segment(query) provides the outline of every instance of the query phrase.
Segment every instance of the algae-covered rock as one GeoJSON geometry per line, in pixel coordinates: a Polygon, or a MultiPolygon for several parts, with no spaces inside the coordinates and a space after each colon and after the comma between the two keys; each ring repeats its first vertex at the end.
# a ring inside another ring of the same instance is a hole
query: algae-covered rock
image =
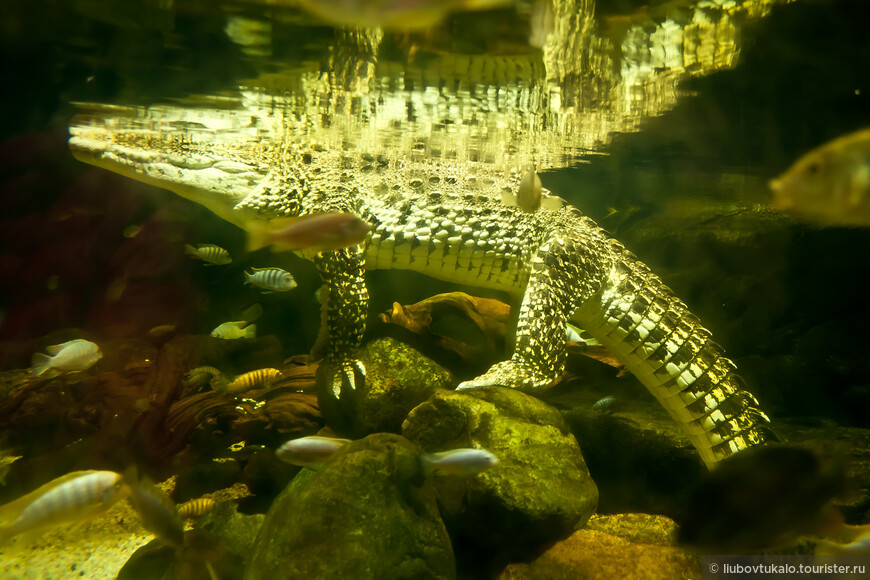
{"type": "Polygon", "coordinates": [[[211,512],[203,516],[196,524],[196,530],[205,530],[215,537],[228,552],[245,558],[249,557],[259,530],[263,523],[265,516],[261,514],[255,514],[247,515],[238,513],[235,502],[218,502],[211,512]]]}
{"type": "Polygon", "coordinates": [[[530,563],[513,563],[507,566],[499,576],[497,580],[574,580],[578,578],[593,580],[609,580],[613,578],[637,578],[671,580],[701,577],[700,558],[673,546],[674,522],[663,516],[640,514],[618,514],[606,516],[593,516],[585,529],[577,531],[569,537],[555,544],[530,563]]]}
{"type": "Polygon", "coordinates": [[[449,537],[437,510],[435,493],[430,481],[424,477],[419,459],[419,449],[401,436],[383,433],[350,443],[337,452],[319,471],[303,470],[277,498],[269,512],[257,538],[252,559],[246,571],[246,580],[290,578],[419,579],[431,578],[446,579],[455,578],[455,564],[449,537]]]}
{"type": "MultiPolygon", "coordinates": [[[[392,338],[381,338],[366,344],[357,355],[365,369],[365,378],[359,377],[354,391],[343,391],[340,400],[336,400],[330,383],[319,379],[317,385],[319,407],[324,418],[337,434],[350,437],[361,437],[374,432],[399,432],[403,421],[410,410],[427,399],[437,389],[452,389],[457,383],[451,373],[414,349],[392,338]]],[[[322,364],[317,376],[328,374],[328,364],[322,364]]]]}
{"type": "Polygon", "coordinates": [[[467,447],[485,448],[498,457],[500,464],[471,478],[435,475],[434,479],[443,516],[456,544],[517,557],[532,552],[541,545],[561,538],[583,525],[597,507],[598,491],[589,474],[578,444],[557,410],[535,398],[515,390],[499,387],[489,387],[460,392],[438,391],[428,401],[413,410],[403,425],[404,435],[430,452],[467,447]]]}

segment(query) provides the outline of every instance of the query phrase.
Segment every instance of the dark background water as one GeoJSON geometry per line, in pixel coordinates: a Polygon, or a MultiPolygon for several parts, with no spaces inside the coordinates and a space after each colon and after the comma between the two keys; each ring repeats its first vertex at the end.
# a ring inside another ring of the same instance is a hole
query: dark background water
{"type": "MultiPolygon", "coordinates": [[[[754,211],[769,200],[765,183],[807,150],[831,138],[870,124],[870,55],[864,2],[801,2],[775,6],[769,16],[741,28],[741,52],[737,67],[686,82],[686,93],[673,110],[643,123],[640,132],[619,135],[588,163],[541,174],[543,184],[597,220],[655,270],[696,313],[739,366],[754,393],[773,416],[809,416],[866,426],[870,415],[870,367],[866,329],[870,327],[868,296],[870,229],[815,228],[754,211]]],[[[277,68],[283,63],[318,60],[334,32],[294,13],[273,19],[270,45],[243,49],[226,34],[227,14],[258,14],[255,7],[225,4],[222,11],[205,2],[5,2],[0,9],[3,96],[0,112],[0,334],[3,369],[27,366],[30,341],[63,327],[79,327],[97,337],[131,336],[160,324],[176,324],[182,331],[205,333],[258,300],[270,315],[260,322],[260,334],[278,334],[287,355],[308,350],[319,322],[312,295],[318,284],[312,266],[288,255],[268,261],[292,270],[301,284],[291,295],[263,296],[238,284],[245,267],[262,266],[266,257],[257,254],[225,269],[205,268],[182,255],[184,242],[205,240],[241,253],[244,234],[201,208],[173,195],[76,162],[66,149],[67,127],[79,101],[145,105],[187,95],[231,91],[240,81],[277,68]],[[144,226],[139,236],[123,236],[129,226],[144,226]],[[120,284],[124,284],[123,299],[111,299],[120,284]]],[[[403,272],[374,272],[370,277],[373,313],[386,310],[393,301],[410,302],[454,287],[403,272]]],[[[630,12],[637,6],[610,2],[597,7],[601,14],[630,12]]]]}

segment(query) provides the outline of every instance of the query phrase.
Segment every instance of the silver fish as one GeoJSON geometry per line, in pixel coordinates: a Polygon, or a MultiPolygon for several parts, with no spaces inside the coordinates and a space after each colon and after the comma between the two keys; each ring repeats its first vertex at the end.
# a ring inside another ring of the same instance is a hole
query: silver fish
{"type": "Polygon", "coordinates": [[[286,442],[276,451],[276,455],[280,460],[292,464],[317,469],[324,463],[337,451],[351,440],[346,439],[317,436],[308,436],[286,442]]]}
{"type": "Polygon", "coordinates": [[[16,536],[22,535],[32,537],[49,528],[62,524],[86,520],[106,511],[122,497],[125,488],[121,474],[109,471],[89,471],[77,471],[55,479],[23,497],[10,503],[0,507],[0,519],[4,524],[0,529],[0,544],[5,542],[16,536]]]}
{"type": "Polygon", "coordinates": [[[224,265],[232,263],[231,255],[224,249],[216,245],[210,244],[200,244],[195,247],[189,244],[185,244],[185,252],[195,258],[207,262],[207,265],[224,265]]]}
{"type": "Polygon", "coordinates": [[[176,548],[182,545],[184,532],[183,523],[176,506],[163,492],[146,479],[139,479],[136,475],[134,470],[124,476],[129,492],[128,498],[131,504],[138,513],[143,526],[163,542],[176,548]]]}
{"type": "Polygon", "coordinates": [[[258,287],[270,292],[285,292],[296,288],[297,284],[291,273],[279,268],[253,268],[251,273],[245,272],[246,279],[245,284],[250,284],[258,287]]]}
{"type": "Polygon", "coordinates": [[[211,332],[209,336],[225,339],[254,338],[256,335],[256,324],[250,324],[246,321],[234,321],[222,323],[211,332]]]}
{"type": "Polygon", "coordinates": [[[606,396],[596,401],[592,406],[592,410],[601,413],[612,413],[617,405],[619,400],[614,396],[606,396]]]}
{"type": "Polygon", "coordinates": [[[457,449],[434,453],[428,453],[421,455],[421,461],[426,473],[438,473],[462,476],[471,476],[496,466],[499,462],[493,454],[484,449],[470,448],[466,449],[457,449]]]}
{"type": "Polygon", "coordinates": [[[50,369],[59,372],[79,372],[89,368],[102,358],[102,354],[98,345],[92,342],[81,339],[77,339],[60,344],[51,346],[46,349],[48,354],[37,353],[32,356],[32,371],[34,376],[40,376],[50,369]]]}
{"type": "Polygon", "coordinates": [[[773,194],[772,207],[782,210],[802,219],[822,225],[841,226],[870,226],[870,127],[835,139],[812,150],[799,159],[784,173],[769,183],[773,194]]]}

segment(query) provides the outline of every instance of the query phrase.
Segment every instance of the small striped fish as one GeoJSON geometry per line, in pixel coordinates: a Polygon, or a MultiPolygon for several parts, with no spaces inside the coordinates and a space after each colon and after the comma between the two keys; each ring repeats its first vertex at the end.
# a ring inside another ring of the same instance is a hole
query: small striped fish
{"type": "Polygon", "coordinates": [[[285,292],[296,288],[297,284],[291,273],[279,268],[253,268],[251,273],[245,272],[246,279],[245,284],[251,284],[269,292],[285,292]]]}
{"type": "Polygon", "coordinates": [[[209,498],[199,498],[186,502],[178,507],[178,515],[183,519],[198,518],[211,512],[215,505],[214,500],[209,498]]]}
{"type": "Polygon", "coordinates": [[[272,368],[265,368],[248,372],[238,376],[226,387],[226,392],[230,394],[236,394],[259,388],[263,388],[269,386],[275,379],[281,375],[279,370],[272,368]]]}
{"type": "Polygon", "coordinates": [[[11,522],[0,527],[0,544],[18,535],[33,536],[49,528],[62,524],[86,520],[106,511],[121,498],[125,487],[121,475],[115,472],[87,470],[73,472],[55,479],[23,497],[10,503],[0,507],[0,521],[11,522]]]}
{"type": "Polygon", "coordinates": [[[230,255],[226,250],[218,246],[211,244],[200,244],[195,247],[189,244],[185,244],[185,252],[193,257],[208,263],[207,265],[225,265],[232,262],[230,255]]]}

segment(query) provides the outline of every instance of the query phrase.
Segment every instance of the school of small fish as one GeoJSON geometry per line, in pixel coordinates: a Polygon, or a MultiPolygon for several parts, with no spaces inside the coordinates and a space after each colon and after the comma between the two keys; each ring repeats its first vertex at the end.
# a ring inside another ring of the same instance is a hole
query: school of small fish
{"type": "Polygon", "coordinates": [[[839,137],[812,150],[800,158],[786,171],[769,183],[773,194],[772,206],[805,221],[826,226],[870,226],[870,127],[839,137]]]}
{"type": "Polygon", "coordinates": [[[32,356],[32,375],[38,377],[48,374],[52,375],[83,371],[91,367],[102,358],[102,352],[97,344],[83,339],[78,339],[51,346],[46,349],[48,354],[36,353],[32,356]]]}

